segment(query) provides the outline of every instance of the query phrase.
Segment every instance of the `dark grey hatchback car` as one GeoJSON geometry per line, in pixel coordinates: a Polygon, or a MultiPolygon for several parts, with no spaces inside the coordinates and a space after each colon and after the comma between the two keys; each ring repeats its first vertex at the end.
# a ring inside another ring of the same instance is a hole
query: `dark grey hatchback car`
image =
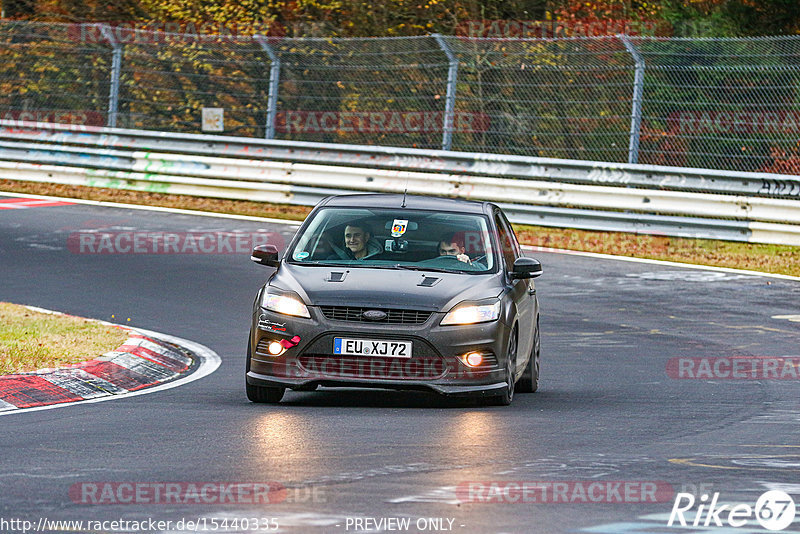
{"type": "Polygon", "coordinates": [[[491,404],[509,405],[516,391],[533,392],[538,388],[540,351],[539,308],[533,279],[542,273],[540,262],[523,256],[512,228],[500,208],[491,203],[415,196],[372,194],[327,197],[314,208],[287,247],[283,259],[272,244],[254,248],[252,261],[277,268],[256,296],[247,351],[246,392],[252,402],[279,403],[287,388],[307,391],[322,387],[361,387],[431,391],[446,395],[478,395],[491,404]]]}

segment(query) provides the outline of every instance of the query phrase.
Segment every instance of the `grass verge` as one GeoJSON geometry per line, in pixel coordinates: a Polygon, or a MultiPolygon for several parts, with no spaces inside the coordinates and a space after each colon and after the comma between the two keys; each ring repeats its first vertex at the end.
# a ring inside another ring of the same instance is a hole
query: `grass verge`
{"type": "MultiPolygon", "coordinates": [[[[515,230],[523,244],[697,264],[744,269],[773,273],[800,276],[800,247],[641,235],[615,232],[604,232],[516,225],[515,230]]],[[[309,207],[281,204],[215,199],[78,186],[0,180],[0,191],[56,196],[224,213],[301,220],[311,211],[309,207]]]]}
{"type": "Polygon", "coordinates": [[[127,332],[121,329],[107,326],[90,320],[77,317],[34,312],[23,306],[0,301],[0,375],[14,373],[33,371],[38,369],[59,367],[88,360],[115,349],[122,345],[128,337],[127,332]]]}

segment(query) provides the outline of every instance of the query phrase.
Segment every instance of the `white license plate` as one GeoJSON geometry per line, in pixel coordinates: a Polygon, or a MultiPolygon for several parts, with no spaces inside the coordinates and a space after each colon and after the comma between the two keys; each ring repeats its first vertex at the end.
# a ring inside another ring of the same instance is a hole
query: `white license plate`
{"type": "Polygon", "coordinates": [[[410,358],[412,355],[412,342],[408,341],[377,340],[367,339],[339,338],[334,338],[334,343],[333,352],[337,355],[352,355],[373,356],[403,358],[410,358]]]}

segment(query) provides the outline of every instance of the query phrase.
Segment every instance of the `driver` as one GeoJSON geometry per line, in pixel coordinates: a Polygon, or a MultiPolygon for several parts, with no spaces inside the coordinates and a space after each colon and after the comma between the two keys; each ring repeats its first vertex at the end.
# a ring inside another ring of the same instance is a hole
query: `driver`
{"type": "Polygon", "coordinates": [[[443,235],[438,244],[438,251],[440,256],[456,256],[457,259],[465,263],[472,264],[472,262],[469,257],[465,252],[465,247],[463,242],[456,233],[451,232],[443,235]]]}

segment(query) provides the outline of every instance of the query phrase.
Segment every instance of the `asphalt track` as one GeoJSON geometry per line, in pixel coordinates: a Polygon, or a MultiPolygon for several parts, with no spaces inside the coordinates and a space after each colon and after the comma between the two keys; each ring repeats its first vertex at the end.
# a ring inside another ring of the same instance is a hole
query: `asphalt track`
{"type": "MultiPolygon", "coordinates": [[[[766,489],[781,488],[800,499],[800,380],[678,380],[667,375],[667,363],[672,357],[798,356],[800,323],[772,317],[799,313],[800,282],[538,252],[545,271],[537,286],[542,309],[542,384],[539,394],[516,396],[512,407],[484,407],[420,393],[350,390],[288,393],[279,406],[251,405],[244,396],[244,354],[252,296],[269,272],[240,254],[93,255],[69,252],[66,237],[77,229],[200,230],[270,230],[291,237],[294,226],[82,205],[0,211],[0,300],[29,304],[83,316],[118,321],[196,341],[218,352],[223,363],[214,374],[184,386],[129,399],[0,417],[0,520],[174,520],[198,518],[273,518],[285,532],[364,532],[353,519],[411,518],[411,532],[421,531],[420,518],[439,518],[455,532],[665,532],[673,499],[655,503],[485,503],[460,500],[454,489],[469,481],[561,481],[574,484],[592,481],[664,481],[676,490],[718,492],[720,501],[753,504],[766,489]],[[84,482],[278,482],[289,489],[286,501],[276,504],[82,504],[70,498],[70,487],[84,482]]],[[[756,525],[723,532],[767,532],[756,525]]],[[[785,532],[800,531],[797,521],[785,532]]]]}

